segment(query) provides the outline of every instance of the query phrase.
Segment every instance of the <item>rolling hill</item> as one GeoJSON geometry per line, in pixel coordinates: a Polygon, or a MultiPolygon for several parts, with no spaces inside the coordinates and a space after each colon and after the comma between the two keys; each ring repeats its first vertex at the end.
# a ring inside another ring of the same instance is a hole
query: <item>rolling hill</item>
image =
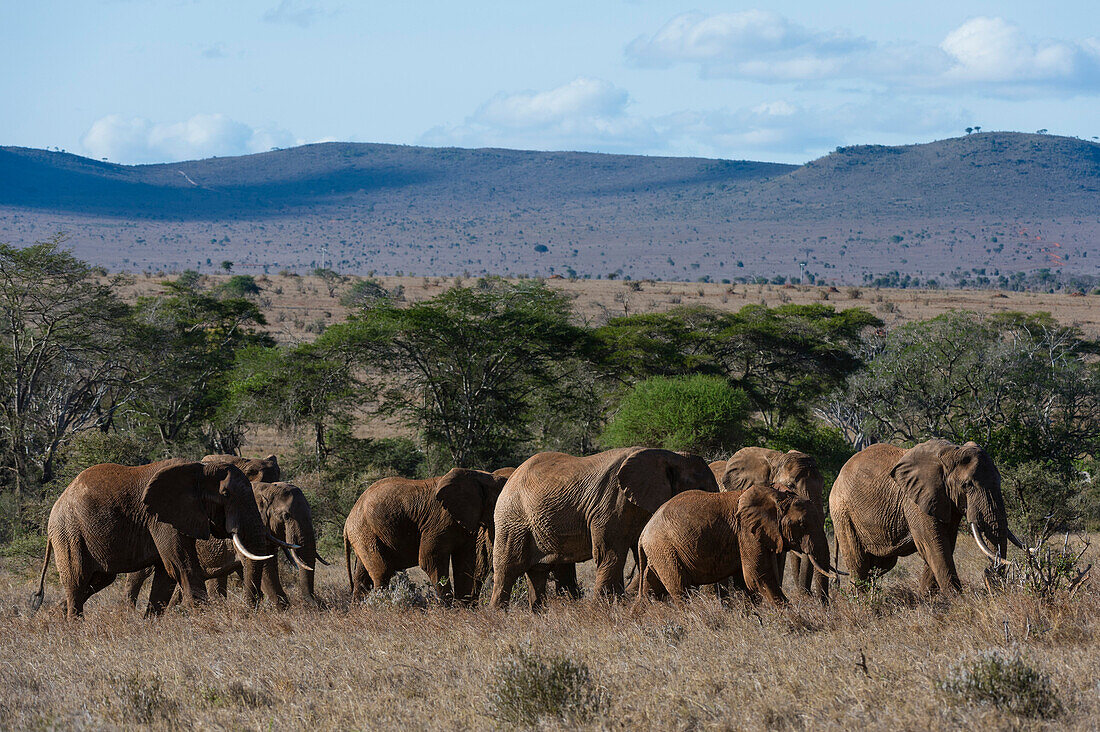
{"type": "Polygon", "coordinates": [[[235,262],[237,271],[304,270],[325,262],[342,271],[437,275],[469,273],[653,277],[669,279],[798,276],[800,260],[822,281],[856,282],[891,271],[948,282],[953,271],[983,270],[989,275],[1046,268],[1069,274],[1095,274],[1100,257],[1100,145],[1072,138],[1016,133],[980,133],[916,146],[849,146],[802,166],[743,161],[484,149],[476,150],[347,143],[325,143],[247,156],[155,165],[123,166],[62,153],[22,148],[0,148],[0,240],[22,245],[63,230],[79,256],[116,270],[215,269],[223,259],[235,262]]]}

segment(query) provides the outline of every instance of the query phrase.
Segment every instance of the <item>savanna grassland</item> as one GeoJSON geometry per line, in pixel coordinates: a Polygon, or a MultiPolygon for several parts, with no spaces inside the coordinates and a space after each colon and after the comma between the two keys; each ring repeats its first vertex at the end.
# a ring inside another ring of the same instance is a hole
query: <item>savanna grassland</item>
{"type": "Polygon", "coordinates": [[[966,593],[954,601],[920,599],[914,593],[920,562],[907,557],[871,595],[856,597],[841,589],[830,607],[796,597],[785,611],[736,601],[726,609],[710,593],[700,593],[682,611],[671,605],[554,600],[547,612],[533,617],[523,602],[506,613],[421,605],[416,589],[352,607],[343,566],[323,568],[316,584],[325,609],[249,610],[232,584],[229,599],[195,611],[174,610],[159,620],[144,620],[125,604],[119,583],[94,597],[82,621],[66,622],[52,566],[46,606],[34,617],[26,617],[26,601],[37,578],[37,563],[4,561],[0,583],[0,727],[11,729],[122,728],[289,729],[472,729],[523,726],[546,699],[551,710],[538,718],[541,728],[674,729],[1095,729],[1100,712],[1096,678],[1100,677],[1100,599],[1094,582],[1073,596],[1044,601],[1017,589],[990,596],[979,584],[985,560],[965,541],[956,553],[966,593]],[[994,679],[959,676],[959,668],[992,651],[1023,662],[994,679]],[[1013,700],[990,701],[989,689],[1012,689],[1013,700]],[[963,678],[961,692],[942,687],[963,678]]]}
{"type": "MultiPolygon", "coordinates": [[[[856,597],[842,590],[829,608],[795,597],[789,610],[754,608],[739,599],[725,609],[708,592],[694,598],[684,611],[659,602],[638,610],[630,603],[554,600],[548,612],[532,616],[523,602],[507,613],[404,606],[418,604],[408,590],[353,608],[342,565],[323,568],[317,585],[325,610],[249,611],[236,593],[201,610],[170,612],[160,620],[144,620],[125,603],[118,583],[91,600],[84,621],[66,622],[52,567],[46,607],[31,619],[24,612],[38,566],[5,560],[0,578],[0,722],[4,729],[113,728],[117,726],[218,729],[474,729],[515,725],[506,715],[523,699],[540,695],[509,674],[511,660],[530,652],[545,660],[564,659],[588,670],[559,714],[543,715],[546,728],[663,729],[1095,729],[1100,713],[1096,679],[1100,676],[1100,600],[1094,583],[1069,598],[1043,601],[1015,589],[991,596],[978,585],[985,560],[968,544],[959,543],[959,568],[968,590],[957,601],[921,600],[914,592],[921,562],[914,557],[902,561],[871,596],[856,597]],[[958,666],[989,652],[1023,658],[1026,666],[1049,676],[1049,697],[1032,689],[1042,713],[1026,715],[941,688],[958,666]]],[[[570,672],[559,670],[558,684],[569,688],[570,672]]],[[[555,699],[553,679],[542,694],[555,699]]]]}

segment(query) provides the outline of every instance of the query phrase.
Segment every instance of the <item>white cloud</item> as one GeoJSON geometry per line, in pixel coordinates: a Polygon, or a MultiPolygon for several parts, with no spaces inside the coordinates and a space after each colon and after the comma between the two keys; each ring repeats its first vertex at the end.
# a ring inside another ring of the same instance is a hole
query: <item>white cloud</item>
{"type": "Polygon", "coordinates": [[[581,77],[561,86],[545,91],[528,91],[498,95],[482,105],[460,125],[435,127],[423,135],[422,142],[433,145],[455,145],[471,147],[506,147],[549,150],[574,149],[617,151],[635,150],[653,144],[653,132],[644,120],[629,116],[626,112],[629,101],[627,92],[604,80],[581,77]]]}
{"type": "Polygon", "coordinates": [[[228,156],[267,151],[273,147],[284,147],[302,143],[286,131],[273,128],[256,128],[233,120],[222,114],[199,114],[181,122],[167,123],[154,123],[147,119],[110,115],[97,120],[82,138],[82,145],[90,156],[129,164],[179,161],[217,156],[228,156]]]}
{"type": "Polygon", "coordinates": [[[723,77],[773,83],[852,79],[928,92],[948,93],[962,89],[990,94],[1039,96],[1100,93],[1100,40],[1094,38],[1076,41],[1030,39],[1020,27],[1002,18],[976,17],[949,32],[938,47],[901,41],[878,43],[841,30],[825,31],[811,30],[771,11],[752,10],[742,12],[707,15],[691,13],[674,17],[653,35],[636,38],[626,49],[627,58],[639,65],[665,67],[677,64],[695,64],[704,78],[723,77]]]}
{"type": "Polygon", "coordinates": [[[802,80],[843,75],[852,59],[873,49],[871,42],[843,31],[812,31],[772,11],[749,10],[740,12],[709,15],[689,13],[676,16],[654,34],[637,38],[627,48],[628,58],[641,65],[664,66],[685,62],[699,64],[703,76],[727,76],[769,81],[802,80]]]}
{"type": "Polygon", "coordinates": [[[640,116],[630,112],[628,93],[608,82],[583,78],[549,91],[499,95],[485,103],[461,124],[430,129],[421,139],[422,144],[554,150],[570,150],[720,157],[751,157],[789,160],[810,158],[840,145],[891,135],[925,136],[945,134],[963,129],[969,117],[962,110],[944,109],[944,105],[873,95],[858,103],[829,106],[804,106],[790,99],[779,98],[737,109],[688,110],[659,116],[640,116]]]}
{"type": "Polygon", "coordinates": [[[944,80],[961,83],[1024,84],[1048,84],[1100,91],[1100,41],[1091,38],[1081,42],[1047,40],[1031,41],[1020,27],[1001,18],[977,17],[968,21],[947,35],[940,47],[950,58],[953,65],[944,73],[944,80]]]}

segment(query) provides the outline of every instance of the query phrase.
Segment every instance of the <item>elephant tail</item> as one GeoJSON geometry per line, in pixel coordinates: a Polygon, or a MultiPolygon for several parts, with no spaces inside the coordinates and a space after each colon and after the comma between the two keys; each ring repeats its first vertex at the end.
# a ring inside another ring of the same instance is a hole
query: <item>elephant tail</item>
{"type": "Polygon", "coordinates": [[[345,554],[345,559],[349,583],[349,589],[354,592],[355,588],[354,585],[352,563],[352,550],[350,541],[345,527],[343,535],[345,554]]]}
{"type": "MultiPolygon", "coordinates": [[[[839,538],[834,525],[833,549],[832,562],[833,568],[839,568],[840,563],[839,544],[839,538]]],[[[837,587],[840,583],[840,578],[836,577],[837,587]]]]}
{"type": "Polygon", "coordinates": [[[38,590],[31,598],[30,609],[32,614],[40,608],[44,599],[44,587],[45,577],[47,572],[52,551],[52,542],[47,538],[46,550],[41,572],[38,590]]]}

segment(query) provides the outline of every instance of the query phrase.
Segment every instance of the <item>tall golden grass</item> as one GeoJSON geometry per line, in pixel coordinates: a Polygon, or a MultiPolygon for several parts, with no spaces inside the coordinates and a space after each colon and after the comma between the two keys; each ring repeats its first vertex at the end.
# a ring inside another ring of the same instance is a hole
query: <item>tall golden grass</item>
{"type": "Polygon", "coordinates": [[[196,610],[183,609],[146,621],[123,603],[120,582],[91,599],[84,620],[66,622],[54,571],[43,610],[28,618],[26,607],[37,566],[9,561],[0,569],[0,729],[114,728],[297,729],[479,729],[513,724],[500,710],[503,670],[515,657],[564,660],[587,673],[574,678],[591,687],[581,699],[588,713],[545,717],[538,723],[544,728],[691,729],[1094,729],[1100,725],[1100,600],[1094,584],[1046,603],[1017,589],[990,596],[980,585],[982,558],[967,547],[958,553],[967,591],[953,601],[916,596],[917,560],[908,558],[870,595],[856,596],[841,588],[828,608],[798,597],[786,611],[737,601],[729,608],[702,592],[682,612],[670,604],[554,600],[547,611],[534,617],[523,604],[503,613],[483,609],[405,608],[386,603],[351,606],[343,567],[326,568],[317,580],[325,609],[249,610],[238,594],[196,610]],[[1048,678],[1062,710],[1051,718],[1020,717],[1010,709],[948,692],[941,685],[960,664],[991,650],[1019,658],[1048,678]]]}

